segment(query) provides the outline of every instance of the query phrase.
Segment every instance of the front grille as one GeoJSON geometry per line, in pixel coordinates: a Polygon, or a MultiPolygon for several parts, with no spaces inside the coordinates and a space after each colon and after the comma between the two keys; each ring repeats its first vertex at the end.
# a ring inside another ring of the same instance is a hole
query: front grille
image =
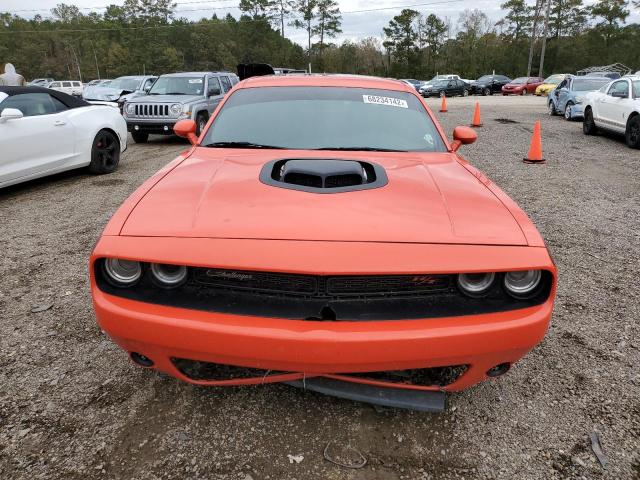
{"type": "Polygon", "coordinates": [[[181,373],[192,380],[210,380],[221,381],[248,378],[263,377],[271,373],[280,373],[278,372],[272,372],[265,370],[245,367],[241,367],[187,359],[177,358],[171,358],[172,363],[181,373]]]}
{"type": "Polygon", "coordinates": [[[199,284],[231,290],[241,290],[247,292],[300,296],[311,296],[319,298],[331,298],[347,296],[374,297],[421,294],[427,294],[446,290],[450,287],[451,279],[449,275],[410,275],[320,276],[250,271],[243,271],[216,269],[194,268],[194,281],[199,284]]]}
{"type": "Polygon", "coordinates": [[[397,371],[366,372],[364,373],[350,374],[350,376],[367,379],[396,383],[426,386],[438,386],[443,387],[451,384],[457,381],[468,369],[468,365],[454,365],[419,369],[412,369],[397,371]]]}
{"type": "Polygon", "coordinates": [[[553,282],[552,273],[544,271],[540,288],[532,298],[516,299],[506,294],[502,285],[502,274],[498,274],[496,282],[483,298],[469,298],[456,287],[455,275],[443,274],[379,275],[334,275],[330,276],[190,267],[188,281],[183,285],[173,289],[162,289],[154,283],[148,265],[144,265],[144,272],[140,281],[131,287],[121,288],[111,285],[105,277],[102,260],[95,263],[95,276],[98,287],[108,294],[141,302],[187,309],[246,316],[265,318],[317,321],[369,321],[422,319],[463,316],[515,310],[541,304],[549,297],[553,282]]]}
{"type": "Polygon", "coordinates": [[[194,273],[194,280],[198,283],[219,288],[268,293],[282,293],[307,295],[316,294],[318,287],[317,278],[313,276],[290,274],[283,274],[267,272],[195,268],[194,273]]]}
{"type": "MultiPolygon", "coordinates": [[[[444,387],[457,381],[468,370],[468,365],[452,365],[447,366],[402,370],[353,373],[347,373],[341,375],[371,380],[407,385],[444,387]]],[[[193,381],[221,381],[264,377],[281,374],[286,372],[228,365],[181,358],[171,358],[173,365],[184,375],[193,381]]]]}
{"type": "Polygon", "coordinates": [[[174,117],[170,113],[170,104],[157,104],[134,104],[134,114],[130,116],[141,118],[165,118],[174,117]]]}

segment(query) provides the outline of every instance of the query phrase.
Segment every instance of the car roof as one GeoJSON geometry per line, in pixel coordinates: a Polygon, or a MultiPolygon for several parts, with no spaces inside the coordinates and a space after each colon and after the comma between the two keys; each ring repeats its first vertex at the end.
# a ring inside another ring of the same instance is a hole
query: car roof
{"type": "Polygon", "coordinates": [[[307,75],[284,76],[278,76],[272,75],[251,77],[241,82],[238,88],[298,86],[318,87],[316,86],[335,87],[372,88],[411,92],[415,93],[415,90],[410,87],[405,83],[399,80],[368,76],[333,74],[305,74],[307,75]]]}
{"type": "Polygon", "coordinates": [[[166,74],[161,75],[164,77],[172,77],[189,76],[200,75],[217,74],[232,75],[236,75],[232,72],[220,71],[194,71],[192,72],[178,72],[166,74]]]}
{"type": "Polygon", "coordinates": [[[70,108],[74,108],[86,106],[90,106],[90,104],[85,101],[58,91],[42,87],[32,86],[0,86],[0,92],[6,93],[9,96],[32,93],[43,93],[48,94],[55,98],[70,108]]]}

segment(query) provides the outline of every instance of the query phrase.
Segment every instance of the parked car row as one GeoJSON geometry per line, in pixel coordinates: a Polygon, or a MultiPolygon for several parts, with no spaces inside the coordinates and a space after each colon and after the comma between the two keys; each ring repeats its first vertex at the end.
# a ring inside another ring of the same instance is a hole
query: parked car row
{"type": "Polygon", "coordinates": [[[632,148],[640,149],[640,75],[629,75],[613,80],[605,75],[590,75],[584,76],[565,75],[563,80],[548,94],[547,104],[550,116],[562,115],[568,121],[580,118],[583,120],[583,132],[587,135],[595,135],[601,130],[625,136],[626,144],[632,148]]]}

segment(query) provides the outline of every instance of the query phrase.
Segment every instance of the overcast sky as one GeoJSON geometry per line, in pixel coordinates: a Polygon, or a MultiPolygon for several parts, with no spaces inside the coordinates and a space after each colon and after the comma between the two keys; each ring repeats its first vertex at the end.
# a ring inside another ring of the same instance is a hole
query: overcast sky
{"type": "MultiPolygon", "coordinates": [[[[371,36],[381,38],[382,30],[392,17],[408,6],[425,14],[434,13],[440,17],[450,17],[455,26],[459,13],[466,9],[480,9],[494,21],[499,20],[504,14],[499,7],[503,0],[342,0],[338,0],[343,15],[342,24],[343,33],[335,40],[339,42],[345,39],[359,39],[371,36]],[[354,13],[359,10],[375,10],[366,12],[354,13]]],[[[194,19],[209,17],[216,12],[220,17],[230,13],[236,17],[239,17],[238,0],[215,0],[208,2],[201,0],[176,0],[177,6],[176,16],[194,19]]],[[[14,12],[22,16],[29,17],[37,13],[46,16],[50,14],[50,10],[62,0],[31,0],[27,3],[23,0],[2,0],[0,10],[14,12]],[[23,11],[26,9],[43,9],[38,11],[23,11]]],[[[65,2],[81,7],[85,13],[92,11],[102,12],[103,10],[89,8],[113,4],[123,4],[122,0],[78,0],[65,2]]],[[[306,46],[305,32],[295,30],[291,27],[286,27],[285,33],[290,39],[306,46]]],[[[636,10],[627,22],[640,22],[640,16],[636,10]]],[[[596,0],[584,0],[584,4],[591,4],[596,0]]],[[[529,0],[528,3],[534,4],[534,0],[529,0]]]]}

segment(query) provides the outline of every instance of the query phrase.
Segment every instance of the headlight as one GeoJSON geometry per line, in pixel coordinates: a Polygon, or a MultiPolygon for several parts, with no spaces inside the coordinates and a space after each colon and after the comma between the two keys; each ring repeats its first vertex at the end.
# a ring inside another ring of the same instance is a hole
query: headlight
{"type": "Polygon", "coordinates": [[[495,273],[491,272],[486,273],[459,274],[457,277],[457,285],[463,293],[470,297],[480,297],[485,295],[489,290],[493,284],[495,277],[495,273]]]}
{"type": "Polygon", "coordinates": [[[175,115],[179,115],[182,111],[182,105],[180,104],[173,104],[170,106],[170,110],[171,114],[175,115]]]}
{"type": "Polygon", "coordinates": [[[130,115],[134,114],[135,110],[135,105],[133,104],[127,104],[125,109],[127,114],[130,115]]]}
{"type": "Polygon", "coordinates": [[[103,265],[107,280],[114,286],[123,287],[130,286],[136,283],[140,278],[142,274],[142,269],[139,262],[113,258],[109,258],[104,261],[103,265]]]}
{"type": "Polygon", "coordinates": [[[151,266],[151,271],[153,278],[159,286],[167,288],[173,288],[182,285],[187,277],[187,270],[186,266],[163,264],[157,264],[153,263],[151,266]]]}
{"type": "Polygon", "coordinates": [[[540,270],[527,270],[525,271],[521,271],[507,272],[504,276],[504,285],[506,290],[513,298],[524,299],[531,297],[537,292],[537,288],[540,284],[542,275],[540,270]]]}

